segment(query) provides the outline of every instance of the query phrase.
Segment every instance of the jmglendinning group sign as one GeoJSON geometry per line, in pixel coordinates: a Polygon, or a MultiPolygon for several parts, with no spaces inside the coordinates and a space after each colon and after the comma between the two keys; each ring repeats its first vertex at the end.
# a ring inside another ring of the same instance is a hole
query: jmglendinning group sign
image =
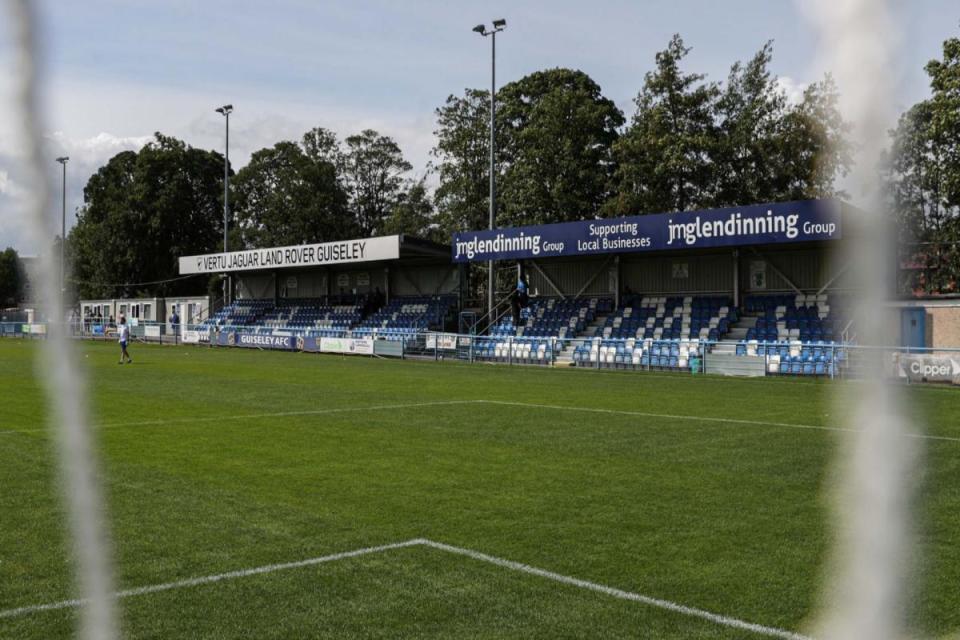
{"type": "Polygon", "coordinates": [[[454,262],[462,262],[571,256],[605,253],[617,253],[835,240],[841,239],[842,230],[840,202],[831,200],[810,200],[678,213],[660,214],[458,233],[453,236],[452,258],[454,262]]]}

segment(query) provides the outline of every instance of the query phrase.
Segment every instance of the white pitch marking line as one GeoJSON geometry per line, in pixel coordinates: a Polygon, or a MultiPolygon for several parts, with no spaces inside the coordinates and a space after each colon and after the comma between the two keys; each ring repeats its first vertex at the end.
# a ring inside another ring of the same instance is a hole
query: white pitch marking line
{"type": "MultiPolygon", "coordinates": [[[[719,625],[788,640],[812,640],[807,636],[781,629],[753,623],[669,601],[619,589],[560,574],[543,569],[493,556],[477,551],[420,538],[400,542],[363,548],[299,561],[276,564],[181,580],[120,591],[114,594],[117,599],[215,583],[234,579],[305,567],[408,547],[421,546],[467,557],[503,568],[544,578],[557,582],[596,592],[619,599],[632,601],[688,616],[700,618],[719,625]]],[[[11,618],[47,611],[79,607],[88,604],[83,598],[0,611],[0,619],[11,618]]]]}
{"type": "MultiPolygon", "coordinates": [[[[224,416],[209,416],[115,423],[105,423],[93,426],[96,430],[127,427],[146,426],[159,426],[228,420],[258,419],[263,418],[320,415],[341,413],[428,407],[479,403],[482,400],[452,400],[450,401],[434,401],[418,403],[397,404],[310,410],[278,412],[224,416]]],[[[49,429],[14,429],[0,431],[0,435],[45,432],[49,429]]]]}
{"type": "MultiPolygon", "coordinates": [[[[191,578],[160,584],[140,587],[121,591],[114,594],[117,599],[219,582],[227,580],[310,566],[406,547],[424,544],[422,539],[412,539],[402,542],[370,547],[293,562],[274,564],[200,577],[191,578]]],[[[52,603],[27,606],[8,610],[0,611],[0,619],[17,617],[38,612],[79,607],[88,603],[83,599],[74,599],[52,603]]]]}
{"type": "Polygon", "coordinates": [[[763,635],[790,640],[811,640],[809,637],[782,629],[752,623],[669,601],[619,589],[542,569],[514,561],[504,559],[473,550],[454,546],[429,540],[423,540],[422,544],[428,547],[467,557],[508,569],[548,579],[557,582],[593,591],[619,599],[633,601],[688,616],[700,618],[719,625],[744,630],[763,635]]]}
{"type": "MultiPolygon", "coordinates": [[[[858,430],[847,428],[816,425],[715,417],[671,414],[665,414],[613,409],[555,405],[510,401],[488,400],[479,400],[474,402],[489,404],[557,410],[563,410],[631,416],[736,424],[756,426],[767,426],[811,430],[857,433],[858,430]]],[[[960,438],[955,437],[910,433],[903,433],[904,437],[933,440],[960,442],[960,438]]]]}

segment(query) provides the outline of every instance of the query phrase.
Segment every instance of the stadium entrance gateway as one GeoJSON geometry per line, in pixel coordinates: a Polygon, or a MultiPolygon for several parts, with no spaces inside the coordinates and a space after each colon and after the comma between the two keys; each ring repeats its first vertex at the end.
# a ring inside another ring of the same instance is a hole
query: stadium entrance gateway
{"type": "Polygon", "coordinates": [[[820,292],[839,285],[844,266],[835,264],[830,245],[842,239],[845,211],[851,207],[837,200],[808,200],[674,213],[648,215],[458,233],[453,236],[452,259],[456,263],[514,260],[525,263],[531,288],[543,295],[564,298],[588,295],[613,297],[617,306],[623,294],[730,294],[736,306],[745,292],[820,292]]]}

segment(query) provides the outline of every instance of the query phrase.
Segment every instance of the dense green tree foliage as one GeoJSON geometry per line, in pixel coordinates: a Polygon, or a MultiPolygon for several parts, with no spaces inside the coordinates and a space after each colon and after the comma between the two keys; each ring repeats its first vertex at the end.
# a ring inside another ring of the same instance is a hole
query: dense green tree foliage
{"type": "Polygon", "coordinates": [[[534,73],[507,84],[499,91],[498,106],[506,162],[501,186],[502,210],[500,225],[543,224],[596,217],[605,201],[610,197],[613,177],[612,146],[625,119],[615,103],[602,95],[600,87],[586,73],[565,69],[554,69],[534,73]]]}
{"type": "Polygon", "coordinates": [[[18,254],[15,249],[9,247],[0,253],[0,307],[12,306],[21,300],[24,282],[24,276],[18,254]]]}
{"type": "Polygon", "coordinates": [[[158,134],[138,152],[128,151],[119,153],[90,178],[84,190],[84,201],[77,213],[77,223],[68,236],[73,275],[78,294],[85,298],[146,294],[168,294],[196,292],[198,283],[185,280],[139,286],[119,286],[128,283],[145,283],[178,278],[178,260],[180,256],[209,252],[217,248],[223,232],[222,208],[223,158],[219,153],[195,149],[176,139],[158,134]]]}
{"type": "Polygon", "coordinates": [[[932,60],[925,66],[932,92],[931,97],[913,106],[902,115],[891,135],[892,144],[886,169],[892,210],[899,224],[904,261],[920,269],[906,272],[902,285],[905,289],[933,293],[960,293],[960,161],[960,38],[952,38],[943,43],[943,60],[932,60]]]}
{"type": "Polygon", "coordinates": [[[614,158],[617,164],[617,194],[607,205],[605,213],[623,215],[799,199],[837,195],[835,181],[848,172],[851,159],[846,137],[849,127],[839,115],[837,89],[829,76],[807,88],[798,104],[791,105],[769,68],[772,57],[772,43],[768,43],[747,63],[734,63],[725,85],[709,82],[700,74],[684,72],[680,65],[690,50],[677,34],[657,56],[655,69],[646,75],[643,86],[635,101],[637,109],[628,128],[614,146],[614,158]]]}
{"type": "Polygon", "coordinates": [[[314,130],[305,135],[301,144],[288,141],[279,142],[272,147],[254,152],[249,163],[239,171],[232,184],[235,197],[234,207],[244,247],[269,247],[335,240],[356,236],[357,226],[348,208],[348,194],[339,176],[336,158],[329,145],[328,131],[314,130]]]}
{"type": "Polygon", "coordinates": [[[449,237],[440,234],[435,224],[433,205],[424,179],[422,179],[411,183],[407,189],[400,193],[388,216],[384,221],[382,230],[385,235],[406,234],[418,237],[430,239],[440,242],[449,242],[449,237]]]}

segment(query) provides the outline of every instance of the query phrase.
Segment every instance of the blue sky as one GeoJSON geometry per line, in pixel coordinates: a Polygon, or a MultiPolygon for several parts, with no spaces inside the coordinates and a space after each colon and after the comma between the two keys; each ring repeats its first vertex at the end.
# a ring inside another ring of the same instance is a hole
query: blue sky
{"type": "MultiPolygon", "coordinates": [[[[730,0],[723,2],[636,0],[473,2],[407,1],[307,2],[92,0],[73,2],[41,2],[48,73],[48,133],[51,154],[69,154],[68,211],[81,204],[83,183],[96,168],[119,150],[141,146],[154,130],[177,136],[200,148],[221,148],[224,123],[212,109],[229,101],[236,106],[231,121],[231,158],[237,166],[246,162],[251,152],[282,139],[293,139],[312,126],[330,127],[342,137],[371,126],[398,139],[418,175],[424,172],[433,142],[433,111],[451,93],[489,84],[489,41],[469,31],[473,25],[504,16],[508,29],[498,37],[498,85],[542,68],[565,66],[587,71],[627,115],[655,53],[678,31],[693,48],[686,67],[721,81],[734,61],[747,59],[768,39],[775,40],[773,68],[790,93],[823,76],[818,35],[796,4],[782,0],[730,0]]],[[[897,107],[908,106],[928,95],[923,63],[939,54],[942,40],[960,34],[960,5],[943,0],[904,3],[900,10],[902,74],[897,107]]],[[[11,244],[29,255],[39,248],[26,245],[18,228],[18,131],[12,116],[8,74],[0,74],[0,248],[11,244]]],[[[0,69],[10,68],[9,35],[0,28],[0,69]]]]}

